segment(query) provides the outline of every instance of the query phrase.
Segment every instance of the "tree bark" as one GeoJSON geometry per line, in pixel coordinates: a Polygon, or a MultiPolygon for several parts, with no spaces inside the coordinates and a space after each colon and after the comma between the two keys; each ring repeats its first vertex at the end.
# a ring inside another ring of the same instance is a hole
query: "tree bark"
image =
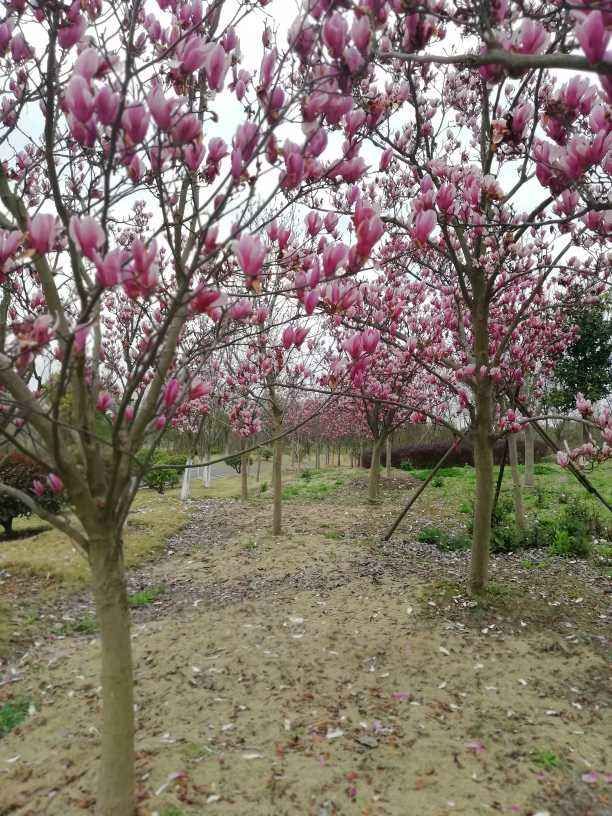
{"type": "Polygon", "coordinates": [[[282,471],[283,443],[283,439],[277,439],[274,444],[274,448],[272,470],[273,496],[273,518],[272,531],[273,535],[280,535],[282,527],[282,471]]]}
{"type": "Polygon", "coordinates": [[[524,461],[525,465],[524,478],[524,486],[530,489],[535,486],[534,471],[534,448],[535,444],[534,431],[530,422],[525,426],[524,439],[524,461]]]}
{"type": "Polygon", "coordinates": [[[476,483],[475,492],[474,524],[471,565],[471,590],[477,592],[485,588],[487,580],[491,534],[491,518],[494,490],[493,467],[493,444],[491,436],[492,412],[491,384],[484,383],[475,391],[476,415],[474,431],[474,454],[476,483]]]}
{"type": "Polygon", "coordinates": [[[320,448],[318,444],[315,447],[315,469],[318,470],[320,469],[320,448]]]}
{"type": "Polygon", "coordinates": [[[340,467],[341,465],[341,447],[339,444],[338,448],[337,459],[337,467],[340,467]]]}
{"type": "Polygon", "coordinates": [[[392,435],[388,435],[386,441],[386,474],[387,478],[391,478],[391,465],[392,443],[392,435]]]}
{"type": "Polygon", "coordinates": [[[133,674],[129,613],[123,559],[122,546],[111,538],[103,538],[98,541],[92,541],[89,559],[93,577],[95,606],[100,633],[102,668],[102,690],[103,718],[101,736],[101,759],[99,772],[96,816],[134,816],[134,719],[133,674]]]}
{"type": "Polygon", "coordinates": [[[510,434],[508,438],[508,446],[509,458],[511,469],[516,522],[519,529],[524,531],[526,528],[526,522],[523,502],[522,487],[520,475],[518,467],[518,456],[516,434],[510,434]]]}
{"type": "Polygon", "coordinates": [[[368,500],[371,502],[378,502],[379,494],[380,458],[381,440],[374,440],[372,448],[371,461],[369,473],[368,488],[368,500]]]}
{"type": "MultiPolygon", "coordinates": [[[[249,454],[242,452],[241,455],[241,499],[245,502],[248,498],[248,480],[249,458],[249,454]]],[[[246,440],[242,445],[246,447],[246,440]]]]}

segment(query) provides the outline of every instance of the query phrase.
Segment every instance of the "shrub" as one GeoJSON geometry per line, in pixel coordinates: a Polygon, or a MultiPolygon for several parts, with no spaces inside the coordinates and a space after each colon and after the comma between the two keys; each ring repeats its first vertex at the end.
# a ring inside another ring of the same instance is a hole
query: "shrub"
{"type": "MultiPolygon", "coordinates": [[[[435,466],[447,451],[450,445],[450,440],[445,440],[394,448],[391,455],[392,466],[404,469],[419,468],[431,468],[435,466]]],[[[445,462],[445,468],[451,468],[474,465],[473,448],[468,442],[464,442],[449,454],[445,462]]],[[[543,441],[536,439],[534,446],[534,458],[538,460],[549,454],[550,450],[543,441]]],[[[496,443],[494,450],[494,463],[500,465],[504,454],[505,443],[501,440],[496,443]]],[[[365,451],[362,458],[362,467],[369,468],[371,461],[371,451],[365,451]]],[[[381,452],[381,465],[386,465],[386,451],[384,448],[381,452]]],[[[523,446],[519,444],[519,459],[523,458],[523,446]]]]}
{"type": "Polygon", "coordinates": [[[433,545],[434,544],[438,545],[444,536],[444,533],[440,529],[433,526],[427,526],[422,528],[417,537],[417,541],[424,543],[433,545]]]}
{"type": "Polygon", "coordinates": [[[300,475],[300,478],[309,481],[313,478],[315,472],[309,469],[305,469],[300,475]]]}
{"type": "MultiPolygon", "coordinates": [[[[44,509],[52,513],[58,513],[62,504],[62,499],[47,488],[41,497],[35,494],[33,488],[33,481],[37,480],[46,485],[47,470],[32,459],[19,453],[11,453],[0,460],[0,482],[19,490],[29,495],[44,509]]],[[[28,506],[19,500],[0,492],[0,523],[3,527],[7,538],[12,535],[13,518],[30,516],[32,512],[28,506]]]]}
{"type": "Polygon", "coordinates": [[[471,548],[471,539],[465,534],[457,533],[452,535],[444,536],[438,544],[440,550],[452,552],[466,551],[471,548]]]}
{"type": "MultiPolygon", "coordinates": [[[[162,494],[166,488],[176,487],[179,483],[185,468],[187,458],[185,454],[178,454],[162,450],[156,450],[153,455],[143,478],[144,484],[148,487],[156,490],[162,494]]],[[[144,450],[138,457],[141,462],[147,461],[150,452],[144,450]]]]}

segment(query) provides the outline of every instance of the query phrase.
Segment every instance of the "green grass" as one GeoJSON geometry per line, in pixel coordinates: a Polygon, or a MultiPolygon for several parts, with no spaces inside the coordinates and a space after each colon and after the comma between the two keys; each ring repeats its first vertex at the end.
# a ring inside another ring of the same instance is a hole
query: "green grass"
{"type": "MultiPolygon", "coordinates": [[[[50,578],[67,585],[79,585],[88,581],[90,576],[89,567],[85,558],[65,535],[55,529],[48,529],[32,537],[2,542],[0,546],[0,568],[29,575],[50,578]]],[[[162,496],[146,489],[138,493],[127,521],[124,537],[126,564],[128,568],[140,565],[161,552],[168,538],[180,531],[188,519],[188,510],[178,497],[178,490],[169,491],[162,496]]],[[[15,519],[15,530],[32,527],[32,519],[15,519]]]]}
{"type": "Polygon", "coordinates": [[[550,771],[559,768],[563,761],[552,751],[548,749],[538,749],[533,752],[532,757],[534,764],[544,770],[550,771]]]}
{"type": "Polygon", "coordinates": [[[74,621],[66,621],[56,626],[54,630],[56,634],[65,636],[76,635],[93,635],[97,633],[98,629],[98,625],[95,616],[91,615],[86,615],[74,621]]]}
{"type": "Polygon", "coordinates": [[[28,715],[30,704],[30,700],[23,698],[6,703],[0,707],[0,738],[6,735],[15,728],[25,721],[28,715]]]}
{"type": "Polygon", "coordinates": [[[285,486],[282,494],[283,500],[298,498],[306,500],[318,500],[326,497],[335,491],[346,482],[346,475],[340,474],[337,470],[325,471],[317,471],[307,470],[302,473],[300,478],[285,486]]]}
{"type": "Polygon", "coordinates": [[[151,586],[129,596],[128,598],[128,602],[131,607],[143,607],[151,604],[167,591],[165,586],[151,586]]]}

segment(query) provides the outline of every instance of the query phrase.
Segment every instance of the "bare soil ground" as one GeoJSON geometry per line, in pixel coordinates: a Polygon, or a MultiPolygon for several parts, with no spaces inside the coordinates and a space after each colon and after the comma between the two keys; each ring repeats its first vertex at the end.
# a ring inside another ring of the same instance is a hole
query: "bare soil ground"
{"type": "MultiPolygon", "coordinates": [[[[549,558],[540,569],[526,568],[517,556],[493,558],[491,590],[476,600],[465,594],[466,554],[444,554],[414,540],[413,530],[424,521],[418,506],[394,542],[382,545],[379,534],[395,513],[407,479],[387,481],[381,505],[366,505],[364,479],[353,477],[316,501],[296,497],[285,503],[286,532],[277,539],[270,537],[268,500],[209,499],[192,501],[189,526],[169,541],[162,558],[129,574],[131,594],[154,587],[160,592],[151,602],[134,609],[139,803],[140,816],[244,816],[439,816],[491,814],[605,816],[612,814],[609,702],[607,584],[587,562],[549,558]]],[[[95,634],[73,634],[92,612],[89,593],[47,594],[42,583],[33,598],[31,580],[12,576],[10,587],[16,605],[25,610],[0,699],[30,699],[33,711],[24,724],[0,740],[0,816],[62,816],[93,812],[99,715],[98,648],[95,634]]],[[[426,522],[441,521],[445,509],[428,506],[426,522]]]]}

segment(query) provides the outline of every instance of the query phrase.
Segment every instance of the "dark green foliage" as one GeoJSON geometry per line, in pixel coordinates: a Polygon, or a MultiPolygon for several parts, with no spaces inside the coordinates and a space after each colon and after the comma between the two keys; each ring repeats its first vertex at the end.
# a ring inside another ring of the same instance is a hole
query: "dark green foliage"
{"type": "Polygon", "coordinates": [[[6,735],[12,730],[23,722],[27,718],[30,704],[29,700],[23,699],[18,699],[11,702],[6,703],[0,707],[0,738],[6,735]]]}
{"type": "Polygon", "coordinates": [[[226,459],[226,464],[234,469],[238,474],[241,472],[242,458],[240,454],[236,454],[231,456],[226,459]]]}
{"type": "MultiPolygon", "coordinates": [[[[36,462],[20,453],[12,453],[0,459],[0,482],[19,490],[29,495],[44,509],[52,513],[57,513],[61,508],[62,498],[47,488],[42,496],[37,496],[33,489],[33,481],[37,480],[46,485],[47,471],[36,462]]],[[[7,537],[12,536],[12,529],[13,519],[17,517],[29,517],[32,512],[28,506],[17,499],[0,492],[0,523],[4,528],[7,537]]]]}
{"type": "Polygon", "coordinates": [[[165,593],[166,589],[164,586],[151,586],[129,596],[128,601],[131,607],[141,607],[150,605],[158,598],[165,593]]]}
{"type": "Polygon", "coordinates": [[[554,378],[557,386],[550,396],[549,400],[551,405],[563,411],[574,409],[576,394],[579,392],[592,401],[597,401],[607,394],[612,386],[612,320],[609,316],[605,304],[599,304],[577,311],[571,316],[579,329],[579,337],[565,352],[555,369],[554,378]]]}
{"type": "MultiPolygon", "coordinates": [[[[156,450],[152,456],[146,472],[142,480],[146,486],[159,492],[163,493],[166,488],[171,488],[176,487],[179,483],[185,468],[187,458],[185,454],[179,454],[168,451],[160,450],[156,450]]],[[[138,458],[142,464],[148,460],[149,451],[144,450],[138,458]]]]}
{"type": "Polygon", "coordinates": [[[440,529],[433,526],[425,526],[419,533],[417,537],[418,541],[429,544],[439,544],[445,534],[440,529]]]}
{"type": "MultiPolygon", "coordinates": [[[[405,470],[413,468],[421,469],[426,468],[433,468],[447,452],[452,440],[443,440],[392,449],[391,460],[392,465],[405,470]]],[[[464,442],[452,451],[445,460],[445,469],[461,467],[466,465],[473,466],[474,462],[472,446],[468,442],[464,442]]],[[[549,447],[538,438],[534,444],[534,453],[536,460],[551,453],[549,447]]],[[[505,443],[500,439],[494,446],[494,460],[496,464],[500,464],[504,455],[505,443]]],[[[365,451],[362,457],[361,466],[369,469],[371,461],[371,451],[365,451]]],[[[386,465],[386,451],[384,448],[381,452],[381,465],[386,465]]],[[[522,445],[519,449],[519,459],[523,457],[522,445]]]]}
{"type": "Polygon", "coordinates": [[[450,552],[467,551],[471,549],[471,539],[466,534],[458,533],[452,535],[444,536],[438,544],[439,549],[450,552]]]}
{"type": "Polygon", "coordinates": [[[309,481],[313,478],[315,472],[309,469],[305,469],[300,475],[300,478],[309,481]]]}

